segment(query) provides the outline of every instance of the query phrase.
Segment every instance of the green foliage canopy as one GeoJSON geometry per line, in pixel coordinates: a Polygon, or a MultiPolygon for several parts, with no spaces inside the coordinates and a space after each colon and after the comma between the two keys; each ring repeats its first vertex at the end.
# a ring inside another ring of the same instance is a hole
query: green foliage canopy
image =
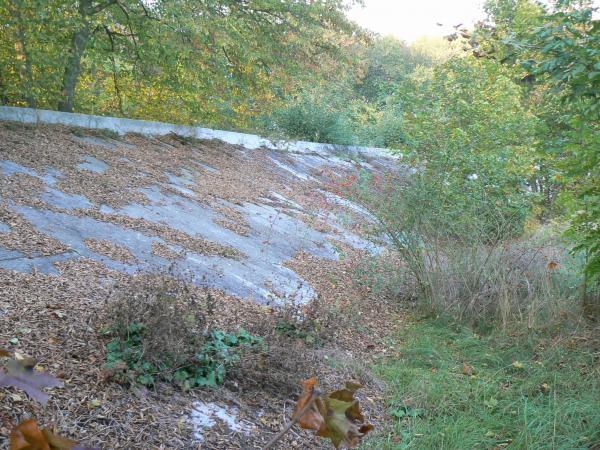
{"type": "Polygon", "coordinates": [[[290,89],[295,74],[311,66],[315,68],[329,58],[344,59],[340,55],[341,48],[359,37],[358,29],[344,17],[345,2],[341,0],[296,1],[254,0],[243,1],[233,0],[162,0],[151,2],[136,0],[49,0],[19,0],[0,3],[0,99],[2,103],[95,113],[114,114],[178,122],[239,127],[247,125],[248,119],[261,109],[261,102],[268,106],[276,89],[290,89]]]}

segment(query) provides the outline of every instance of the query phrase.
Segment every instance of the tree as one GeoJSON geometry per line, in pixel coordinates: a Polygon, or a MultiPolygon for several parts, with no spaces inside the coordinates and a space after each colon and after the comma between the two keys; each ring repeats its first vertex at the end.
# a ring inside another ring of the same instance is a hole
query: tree
{"type": "Polygon", "coordinates": [[[161,0],[150,2],[139,0],[20,0],[0,8],[1,32],[5,38],[0,45],[0,61],[6,69],[0,72],[3,95],[9,103],[26,103],[69,111],[119,113],[125,115],[185,122],[206,121],[210,126],[218,122],[217,116],[231,118],[233,127],[248,123],[247,119],[256,113],[256,102],[270,98],[274,87],[283,85],[300,71],[318,70],[317,64],[324,58],[339,58],[340,49],[350,41],[358,30],[344,16],[345,1],[339,0],[219,0],[161,0]],[[19,43],[20,54],[15,51],[14,42],[19,43]]]}
{"type": "Polygon", "coordinates": [[[600,21],[593,19],[594,8],[589,4],[582,7],[575,7],[568,2],[559,2],[557,11],[545,17],[545,23],[517,44],[525,45],[536,52],[535,59],[528,59],[522,64],[544,82],[562,99],[564,122],[568,127],[563,145],[566,156],[563,166],[566,174],[572,181],[573,206],[576,212],[573,216],[571,234],[577,241],[576,250],[584,251],[586,262],[586,273],[590,281],[600,281],[600,21]]]}
{"type": "MultiPolygon", "coordinates": [[[[454,212],[457,223],[467,222],[488,226],[480,221],[488,219],[478,216],[477,208],[466,208],[467,203],[475,207],[478,202],[485,211],[496,211],[492,221],[509,220],[514,233],[519,233],[527,214],[530,198],[525,185],[528,171],[532,164],[534,143],[533,132],[537,119],[524,108],[521,102],[522,88],[512,80],[510,72],[494,61],[465,57],[451,60],[435,68],[416,72],[407,84],[397,91],[395,101],[402,107],[405,141],[401,148],[403,154],[437,189],[447,193],[448,207],[454,212]],[[472,211],[473,216],[466,217],[466,210],[472,211]]],[[[495,223],[490,222],[489,227],[494,227],[495,223]]]]}
{"type": "Polygon", "coordinates": [[[556,2],[554,12],[539,14],[533,27],[515,27],[511,24],[507,25],[503,39],[496,45],[503,48],[505,61],[524,70],[526,79],[532,82],[536,91],[542,93],[543,100],[538,115],[546,123],[543,142],[546,159],[553,164],[554,178],[559,180],[564,187],[562,197],[572,213],[570,235],[576,242],[575,249],[584,253],[586,262],[586,275],[591,282],[600,280],[600,24],[593,16],[595,10],[591,1],[573,1],[563,0],[556,2]]]}

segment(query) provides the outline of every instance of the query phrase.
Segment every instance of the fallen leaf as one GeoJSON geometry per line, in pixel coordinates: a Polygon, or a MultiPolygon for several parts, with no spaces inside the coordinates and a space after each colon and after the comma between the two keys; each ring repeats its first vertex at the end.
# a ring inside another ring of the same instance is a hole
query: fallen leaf
{"type": "Polygon", "coordinates": [[[10,437],[10,450],[51,450],[49,445],[42,432],[38,427],[37,422],[32,419],[24,421],[12,430],[10,437]]]}
{"type": "Polygon", "coordinates": [[[91,408],[96,408],[100,406],[101,405],[101,401],[98,399],[93,399],[88,402],[88,407],[91,408]]]}
{"type": "Polygon", "coordinates": [[[473,367],[468,364],[465,363],[462,368],[462,373],[469,376],[473,375],[474,372],[473,367]]]}
{"type": "Polygon", "coordinates": [[[17,362],[18,360],[18,365],[22,368],[23,368],[27,370],[31,370],[37,365],[37,361],[35,358],[27,357],[15,351],[14,358],[17,362]]]}
{"type": "Polygon", "coordinates": [[[12,430],[10,437],[10,450],[99,450],[101,449],[78,446],[78,442],[58,435],[51,431],[47,428],[43,429],[39,428],[37,422],[33,419],[29,419],[22,422],[12,430]]]}
{"type": "Polygon", "coordinates": [[[49,396],[40,389],[47,387],[55,387],[62,386],[62,382],[53,376],[46,373],[33,371],[31,367],[27,365],[27,359],[23,362],[16,360],[10,360],[7,364],[5,370],[0,369],[0,387],[15,387],[23,390],[32,398],[44,405],[47,403],[49,396]]]}
{"type": "MultiPolygon", "coordinates": [[[[298,422],[302,428],[317,430],[317,436],[329,438],[337,449],[342,448],[355,448],[360,442],[361,438],[374,427],[370,424],[364,423],[364,418],[360,410],[359,402],[354,397],[355,392],[362,386],[358,383],[347,382],[345,388],[326,395],[319,395],[305,413],[299,418],[298,422]]],[[[317,381],[314,377],[302,382],[304,390],[296,406],[293,417],[294,419],[314,396],[317,381]]]]}
{"type": "MultiPolygon", "coordinates": [[[[318,397],[309,408],[298,420],[298,424],[305,429],[310,429],[319,430],[324,422],[324,416],[326,413],[322,400],[318,397]]],[[[294,419],[298,418],[298,415],[312,399],[317,381],[316,377],[312,377],[312,378],[302,381],[303,388],[303,392],[297,402],[292,418],[294,419]]]]}
{"type": "Polygon", "coordinates": [[[0,357],[8,357],[12,356],[11,352],[3,348],[0,348],[0,357]]]}
{"type": "Polygon", "coordinates": [[[71,450],[77,445],[77,441],[72,440],[58,435],[53,433],[46,428],[42,430],[43,435],[50,446],[51,450],[71,450]]]}

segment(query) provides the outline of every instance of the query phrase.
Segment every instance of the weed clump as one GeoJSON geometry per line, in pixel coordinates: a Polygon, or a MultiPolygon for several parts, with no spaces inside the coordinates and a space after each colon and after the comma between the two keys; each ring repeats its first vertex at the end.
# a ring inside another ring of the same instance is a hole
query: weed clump
{"type": "Polygon", "coordinates": [[[244,350],[262,348],[263,338],[252,335],[242,328],[233,333],[211,328],[206,316],[212,314],[213,300],[209,293],[169,275],[137,275],[114,290],[110,304],[107,324],[103,331],[111,338],[106,347],[106,368],[110,378],[120,382],[137,383],[150,386],[159,381],[172,382],[185,390],[201,386],[216,386],[224,382],[228,368],[240,361],[244,350]]]}

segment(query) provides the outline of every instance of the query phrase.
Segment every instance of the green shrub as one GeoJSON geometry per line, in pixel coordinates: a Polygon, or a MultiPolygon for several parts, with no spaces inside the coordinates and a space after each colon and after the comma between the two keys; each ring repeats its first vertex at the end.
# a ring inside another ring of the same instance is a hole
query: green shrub
{"type": "Polygon", "coordinates": [[[273,111],[272,115],[268,118],[267,131],[286,138],[334,144],[353,145],[356,140],[351,123],[345,111],[334,109],[325,101],[316,101],[307,97],[303,97],[288,105],[273,111]]]}
{"type": "Polygon", "coordinates": [[[214,387],[222,383],[225,379],[227,368],[239,361],[241,352],[246,348],[254,348],[263,345],[262,338],[251,335],[243,328],[237,333],[227,333],[221,330],[214,330],[207,335],[203,336],[204,342],[197,352],[180,365],[175,365],[171,354],[156,355],[152,358],[146,358],[143,351],[145,341],[149,329],[143,324],[134,322],[128,325],[125,341],[120,337],[116,337],[107,344],[107,368],[122,368],[121,377],[130,381],[134,381],[144,385],[153,385],[158,379],[173,382],[185,390],[200,386],[209,386],[214,387]]]}
{"type": "Polygon", "coordinates": [[[283,319],[278,322],[275,327],[276,332],[281,335],[290,338],[300,339],[309,345],[317,345],[321,343],[321,338],[319,335],[319,325],[313,321],[309,320],[302,321],[298,320],[287,320],[283,319]]]}
{"type": "Polygon", "coordinates": [[[407,141],[401,109],[395,104],[385,108],[373,123],[367,124],[361,124],[360,143],[364,145],[381,148],[394,149],[400,149],[407,141]]]}

